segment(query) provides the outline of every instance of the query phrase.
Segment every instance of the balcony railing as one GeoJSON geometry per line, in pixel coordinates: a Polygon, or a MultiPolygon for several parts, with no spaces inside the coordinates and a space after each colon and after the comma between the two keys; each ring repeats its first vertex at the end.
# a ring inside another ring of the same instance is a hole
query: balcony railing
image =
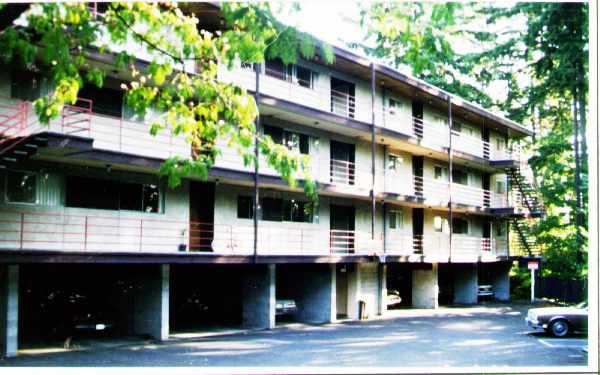
{"type": "Polygon", "coordinates": [[[165,158],[173,156],[189,157],[191,148],[183,136],[174,136],[167,130],[160,132],[154,137],[149,133],[149,124],[138,121],[128,120],[121,117],[110,116],[93,112],[93,101],[85,98],[79,98],[76,105],[65,105],[60,117],[51,121],[48,126],[40,124],[34,111],[31,103],[13,99],[10,102],[6,99],[0,102],[3,107],[0,111],[6,117],[0,117],[0,138],[7,139],[25,136],[46,131],[92,138],[95,148],[152,157],[165,158]],[[13,108],[8,108],[10,104],[13,108]]]}
{"type": "MultiPolygon", "coordinates": [[[[329,159],[329,177],[328,181],[324,181],[335,185],[346,186],[354,186],[360,188],[371,188],[371,172],[364,168],[357,168],[356,164],[353,162],[343,160],[329,159]]],[[[322,177],[320,181],[323,181],[322,177]]]]}
{"type": "MultiPolygon", "coordinates": [[[[253,255],[253,237],[254,229],[252,225],[206,223],[173,219],[162,215],[130,212],[100,213],[96,210],[80,209],[66,209],[73,212],[25,211],[14,211],[6,209],[0,211],[0,248],[19,250],[49,250],[93,252],[161,252],[202,251],[225,255],[253,255]]],[[[368,231],[331,230],[306,223],[278,223],[260,221],[259,226],[258,255],[311,255],[350,254],[363,255],[382,254],[384,246],[383,233],[377,232],[374,240],[368,231]]],[[[417,236],[407,234],[388,232],[385,239],[386,253],[390,255],[424,255],[428,257],[449,257],[449,238],[448,234],[417,236]]],[[[492,258],[509,254],[506,240],[482,238],[474,236],[454,235],[452,257],[481,256],[492,258]]]]}

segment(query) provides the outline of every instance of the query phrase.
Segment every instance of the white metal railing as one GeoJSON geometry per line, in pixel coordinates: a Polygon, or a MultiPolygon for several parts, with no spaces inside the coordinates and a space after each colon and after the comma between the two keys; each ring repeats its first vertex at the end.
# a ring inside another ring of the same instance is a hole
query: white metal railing
{"type": "MultiPolygon", "coordinates": [[[[335,185],[350,186],[354,186],[360,188],[371,188],[371,172],[366,169],[357,167],[356,163],[343,160],[329,159],[329,177],[327,181],[325,181],[335,185]]],[[[320,180],[323,181],[323,175],[320,180]]]]}

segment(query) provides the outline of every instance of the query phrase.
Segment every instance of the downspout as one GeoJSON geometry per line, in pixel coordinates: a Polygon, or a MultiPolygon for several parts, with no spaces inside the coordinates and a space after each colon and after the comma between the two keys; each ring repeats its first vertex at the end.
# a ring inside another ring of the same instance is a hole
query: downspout
{"type": "Polygon", "coordinates": [[[448,150],[449,170],[449,200],[448,204],[449,210],[449,218],[448,222],[449,230],[449,257],[448,261],[451,262],[452,256],[452,251],[453,229],[452,222],[453,216],[452,205],[453,169],[452,137],[452,127],[453,123],[452,112],[452,100],[451,96],[448,96],[448,113],[449,135],[449,146],[448,150]]]}
{"type": "Polygon", "coordinates": [[[372,120],[371,127],[371,166],[372,178],[371,201],[371,228],[372,240],[375,240],[375,213],[376,209],[375,190],[375,156],[376,152],[375,135],[375,92],[376,88],[375,83],[375,67],[374,63],[371,63],[371,94],[372,98],[371,103],[372,120]]]}
{"type": "MultiPolygon", "coordinates": [[[[254,156],[255,156],[254,181],[254,196],[253,229],[254,233],[253,244],[253,263],[257,263],[258,232],[259,201],[259,189],[258,185],[259,163],[259,147],[258,143],[260,124],[260,113],[256,118],[255,125],[254,156]]],[[[254,64],[255,72],[255,92],[254,96],[257,107],[260,99],[260,78],[261,64],[258,63],[254,64]]]]}

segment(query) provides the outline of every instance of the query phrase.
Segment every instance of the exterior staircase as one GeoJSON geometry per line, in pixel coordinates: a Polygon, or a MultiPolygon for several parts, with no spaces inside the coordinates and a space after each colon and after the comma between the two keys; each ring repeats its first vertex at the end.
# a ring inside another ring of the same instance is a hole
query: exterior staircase
{"type": "Polygon", "coordinates": [[[524,175],[519,164],[505,168],[508,179],[509,187],[515,198],[516,203],[522,208],[522,214],[513,216],[510,220],[511,240],[510,247],[514,256],[523,257],[532,257],[541,256],[541,246],[533,234],[531,229],[536,223],[541,218],[545,215],[545,210],[535,188],[524,175]]]}

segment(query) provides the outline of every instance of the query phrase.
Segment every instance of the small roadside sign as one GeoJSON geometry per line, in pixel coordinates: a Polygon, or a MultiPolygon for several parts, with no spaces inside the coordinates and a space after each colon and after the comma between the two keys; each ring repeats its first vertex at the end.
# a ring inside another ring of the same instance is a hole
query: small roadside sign
{"type": "Polygon", "coordinates": [[[536,261],[529,261],[528,264],[528,269],[531,270],[537,270],[539,267],[539,263],[536,261]]]}

